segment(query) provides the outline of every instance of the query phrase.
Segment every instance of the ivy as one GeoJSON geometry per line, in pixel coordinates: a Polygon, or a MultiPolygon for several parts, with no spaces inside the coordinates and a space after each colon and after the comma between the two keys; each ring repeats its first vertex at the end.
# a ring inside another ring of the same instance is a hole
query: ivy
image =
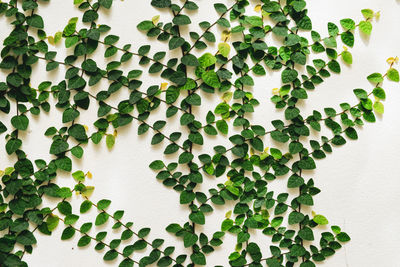
{"type": "Polygon", "coordinates": [[[352,65],[354,55],[349,51],[356,43],[356,29],[367,35],[372,35],[373,21],[379,14],[369,9],[362,10],[360,22],[349,18],[327,24],[328,36],[323,36],[314,30],[305,1],[262,1],[250,10],[253,4],[246,0],[236,0],[229,6],[223,3],[214,3],[215,20],[195,22],[191,14],[202,7],[192,1],[151,0],[150,4],[153,8],[171,12],[171,19],[166,21],[161,14],[137,23],[136,29],[149,37],[149,42],[135,50],[130,44],[120,45],[121,40],[108,25],[99,24],[105,11],[113,7],[113,0],[73,0],[80,13],[78,17],[71,18],[63,29],[52,36],[46,34],[46,21],[38,14],[43,1],[26,0],[19,2],[10,0],[0,4],[0,14],[12,29],[3,41],[0,66],[4,74],[0,87],[0,110],[4,115],[0,123],[0,133],[5,135],[5,155],[14,163],[0,172],[0,225],[3,235],[0,239],[0,266],[26,266],[23,255],[33,252],[37,233],[52,235],[57,228],[63,228],[60,239],[71,241],[76,234],[77,247],[94,246],[102,255],[104,261],[114,261],[120,266],[195,266],[209,266],[208,255],[224,244],[224,234],[235,236],[236,247],[226,260],[232,266],[293,266],[296,262],[302,267],[316,266],[352,239],[336,225],[327,232],[313,230],[330,222],[325,216],[304,210],[301,206],[313,206],[320,191],[313,179],[307,177],[333,149],[359,137],[358,131],[365,122],[376,122],[376,114],[383,114],[386,91],[382,88],[384,81],[399,82],[399,73],[395,66],[397,58],[388,59],[389,67],[386,72],[377,72],[366,76],[372,84],[371,90],[355,89],[355,104],[342,103],[338,108],[328,107],[307,116],[300,110],[310,93],[328,78],[346,71],[341,62],[352,65]],[[149,135],[152,148],[162,148],[159,158],[147,163],[160,184],[179,193],[179,204],[189,209],[181,224],[169,223],[165,230],[189,249],[181,255],[175,255],[175,244],[169,245],[161,238],[154,238],[150,228],[137,229],[132,222],[125,219],[123,210],[114,210],[111,199],[92,200],[91,171],[76,170],[75,161],[83,158],[86,147],[90,145],[106,146],[111,153],[120,143],[117,135],[131,124],[138,125],[137,135],[149,135]],[[266,76],[273,72],[279,72],[282,84],[273,89],[271,100],[282,113],[269,125],[253,125],[252,115],[263,102],[255,98],[258,81],[255,76],[266,76]],[[60,124],[50,125],[43,133],[50,145],[42,149],[50,154],[48,160],[36,159],[24,152],[26,133],[35,129],[36,117],[60,111],[60,124]],[[229,203],[233,207],[220,222],[220,230],[212,234],[201,232],[198,225],[208,225],[208,215],[217,207],[222,208],[229,203]],[[58,81],[50,74],[34,88],[32,73],[42,60],[47,72],[60,72],[62,79],[58,81]],[[263,251],[252,239],[252,234],[261,231],[271,242],[270,251],[263,251]],[[211,145],[209,136],[222,135],[230,145],[215,144],[212,150],[203,150],[211,145]],[[146,84],[141,77],[155,74],[164,81],[160,84],[146,84]],[[289,190],[275,193],[269,185],[283,180],[289,190]],[[81,114],[93,107],[96,119],[82,122],[81,114]],[[219,177],[214,188],[207,188],[202,184],[206,177],[219,177]],[[70,184],[61,186],[57,176],[70,172],[70,184]],[[332,134],[314,141],[313,130],[332,134]],[[103,88],[95,93],[91,88],[101,82],[103,88]],[[140,66],[130,70],[128,61],[133,61],[140,66]],[[271,34],[275,35],[278,45],[269,42],[271,34]],[[214,106],[208,106],[210,99],[219,99],[214,106]],[[75,205],[74,193],[83,201],[75,205]],[[63,59],[60,52],[64,47],[68,49],[63,59]],[[346,46],[343,51],[338,49],[340,41],[346,46]],[[114,240],[109,238],[111,232],[116,233],[114,240]],[[217,26],[224,30],[216,35],[217,26]],[[56,46],[61,41],[65,47],[56,46]],[[174,119],[179,125],[171,124],[174,119]]]}

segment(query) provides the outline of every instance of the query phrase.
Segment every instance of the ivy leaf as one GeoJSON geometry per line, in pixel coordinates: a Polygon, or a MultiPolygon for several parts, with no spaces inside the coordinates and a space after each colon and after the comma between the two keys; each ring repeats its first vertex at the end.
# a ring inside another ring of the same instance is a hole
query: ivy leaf
{"type": "Polygon", "coordinates": [[[399,82],[400,80],[399,74],[398,70],[394,69],[395,68],[390,68],[387,73],[387,75],[388,79],[395,82],[399,82]]]}
{"type": "Polygon", "coordinates": [[[261,27],[263,26],[263,22],[261,17],[257,16],[247,16],[245,19],[245,21],[249,24],[254,27],[261,27]]]}
{"type": "Polygon", "coordinates": [[[173,23],[177,25],[187,25],[191,23],[191,22],[190,18],[186,15],[183,15],[182,14],[175,16],[173,19],[173,23]]]}
{"type": "Polygon", "coordinates": [[[61,139],[56,139],[52,144],[50,148],[50,154],[60,154],[67,151],[69,147],[69,144],[65,141],[61,139]]]}
{"type": "Polygon", "coordinates": [[[152,6],[159,8],[166,8],[170,6],[171,4],[171,0],[152,0],[151,3],[152,6]]]}
{"type": "Polygon", "coordinates": [[[32,14],[34,15],[27,17],[27,19],[26,20],[28,25],[32,27],[42,29],[44,27],[44,23],[42,17],[36,14],[32,14]]]}
{"type": "Polygon", "coordinates": [[[367,35],[370,35],[372,31],[373,26],[372,26],[371,22],[367,21],[362,21],[359,23],[359,27],[361,31],[362,32],[367,35]]]}
{"type": "Polygon", "coordinates": [[[203,72],[202,77],[203,81],[208,85],[216,89],[221,87],[221,83],[220,83],[218,75],[212,70],[208,71],[203,72]]]}
{"type": "Polygon", "coordinates": [[[298,72],[296,70],[292,69],[284,69],[281,75],[282,81],[284,83],[288,83],[292,82],[297,78],[298,74],[298,72]]]}
{"type": "Polygon", "coordinates": [[[220,43],[218,46],[218,50],[221,55],[225,57],[229,57],[228,56],[230,53],[230,49],[231,49],[229,44],[227,43],[220,43]]]}
{"type": "Polygon", "coordinates": [[[206,53],[202,55],[198,60],[201,67],[206,68],[211,66],[215,64],[217,61],[216,57],[214,56],[210,53],[206,53]]]}
{"type": "Polygon", "coordinates": [[[325,225],[329,224],[329,221],[322,215],[315,215],[313,219],[314,222],[320,225],[325,225]]]}
{"type": "Polygon", "coordinates": [[[378,73],[374,73],[370,75],[367,78],[370,82],[375,83],[379,83],[383,82],[383,78],[382,74],[378,73]]]}
{"type": "Polygon", "coordinates": [[[106,144],[108,149],[110,149],[114,146],[115,142],[115,136],[111,134],[108,134],[106,137],[106,144]]]}
{"type": "Polygon", "coordinates": [[[190,220],[194,222],[195,223],[202,225],[206,224],[205,223],[205,217],[203,213],[204,212],[199,211],[197,212],[192,212],[189,216],[190,220]]]}
{"type": "Polygon", "coordinates": [[[353,59],[352,55],[349,51],[345,51],[341,53],[343,54],[341,55],[344,62],[350,65],[353,63],[353,59]]]}
{"type": "Polygon", "coordinates": [[[19,243],[25,246],[27,246],[32,245],[37,243],[36,239],[32,233],[28,230],[25,230],[23,231],[17,235],[16,240],[19,243]]]}
{"type": "Polygon", "coordinates": [[[186,54],[188,55],[183,56],[181,60],[182,60],[182,63],[188,66],[197,66],[199,65],[199,61],[198,60],[195,56],[191,54],[186,54]]]}
{"type": "Polygon", "coordinates": [[[29,123],[29,119],[24,115],[20,115],[12,117],[11,122],[11,123],[15,128],[19,130],[23,130],[23,131],[27,129],[29,123]]]}
{"type": "Polygon", "coordinates": [[[374,111],[379,114],[383,114],[384,112],[384,105],[380,102],[378,101],[374,103],[373,106],[374,111]]]}

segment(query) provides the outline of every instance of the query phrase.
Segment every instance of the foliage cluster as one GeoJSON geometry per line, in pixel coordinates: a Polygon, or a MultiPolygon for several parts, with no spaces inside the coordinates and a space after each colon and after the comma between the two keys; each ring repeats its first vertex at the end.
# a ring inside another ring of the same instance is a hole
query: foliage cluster
{"type": "Polygon", "coordinates": [[[379,14],[369,9],[362,10],[362,20],[346,18],[337,23],[328,22],[328,36],[323,37],[313,29],[304,0],[262,1],[234,0],[230,4],[214,3],[217,21],[200,21],[201,32],[191,31],[191,14],[200,7],[193,1],[152,0],[150,4],[155,8],[172,14],[172,21],[161,22],[160,15],[138,23],[137,28],[153,41],[165,43],[165,51],[151,51],[151,45],[144,45],[134,52],[130,44],[118,45],[119,37],[112,34],[109,26],[97,22],[103,10],[112,8],[113,0],[74,0],[73,4],[82,12],[81,17],[71,18],[63,31],[51,36],[46,33],[44,19],[36,12],[46,0],[9,0],[0,3],[0,14],[6,17],[13,29],[3,41],[0,67],[5,74],[0,82],[0,131],[6,139],[5,153],[16,162],[1,172],[0,197],[0,266],[28,266],[23,260],[24,253],[32,253],[38,231],[48,236],[58,227],[63,227],[62,240],[69,240],[75,235],[81,235],[77,246],[84,247],[93,244],[95,249],[104,252],[104,261],[117,261],[120,267],[137,265],[178,266],[210,265],[206,260],[207,256],[224,243],[225,234],[236,235],[237,245],[227,260],[231,266],[312,267],[333,255],[350,237],[336,225],[316,236],[316,228],[329,224],[326,216],[311,213],[301,208],[314,205],[313,197],[320,192],[314,180],[306,177],[306,171],[316,169],[316,161],[325,158],[335,146],[343,146],[348,140],[358,139],[357,128],[365,122],[375,122],[375,115],[384,113],[385,90],[381,86],[385,79],[399,83],[399,72],[393,67],[397,58],[387,59],[390,66],[386,72],[370,74],[367,78],[372,84],[371,89],[354,89],[356,100],[353,104],[343,103],[337,108],[328,107],[308,115],[302,115],[297,103],[306,101],[310,93],[333,74],[341,73],[343,64],[352,64],[353,58],[348,48],[354,47],[355,30],[370,36],[373,26],[372,22],[379,14]],[[170,223],[166,228],[186,249],[184,254],[176,255],[174,246],[165,244],[163,239],[148,239],[150,228],[134,229],[133,223],[123,219],[124,210],[112,211],[108,199],[96,201],[89,198],[94,188],[85,184],[90,172],[74,169],[73,161],[84,157],[84,146],[104,142],[110,150],[115,144],[116,130],[132,123],[138,124],[138,135],[152,134],[151,145],[165,144],[164,155],[175,155],[175,160],[155,160],[149,164],[159,182],[180,194],[180,204],[189,208],[186,224],[170,223]],[[29,129],[33,117],[38,117],[44,112],[62,112],[62,127],[51,126],[43,133],[53,141],[47,151],[53,156],[50,161],[30,158],[24,151],[22,133],[29,129]],[[271,100],[279,110],[283,110],[284,118],[272,121],[272,125],[254,125],[248,117],[262,103],[254,98],[252,91],[256,89],[254,76],[263,76],[272,71],[280,73],[282,85],[274,90],[271,100]],[[217,207],[228,203],[234,203],[234,209],[221,218],[221,229],[211,235],[200,232],[196,226],[206,224],[208,215],[217,207]],[[43,81],[36,88],[31,85],[32,70],[40,61],[46,62],[46,72],[63,71],[65,77],[61,82],[43,81]],[[199,154],[198,149],[207,145],[207,138],[220,134],[230,140],[231,146],[217,145],[210,154],[199,154]],[[92,123],[96,130],[92,133],[80,120],[79,115],[95,105],[98,119],[92,123]],[[261,231],[271,243],[270,251],[262,251],[257,243],[252,241],[251,234],[261,231]],[[154,73],[168,82],[143,88],[141,76],[154,73]],[[203,193],[199,188],[205,177],[229,177],[203,193]],[[55,179],[62,172],[72,172],[73,187],[60,187],[55,179]],[[105,49],[106,68],[102,69],[92,57],[100,47],[105,49]],[[180,128],[168,135],[163,132],[172,117],[179,117],[180,128]],[[282,175],[288,188],[285,192],[272,192],[268,184],[279,182],[282,175]],[[204,103],[207,93],[223,99],[210,111],[204,103]],[[83,200],[79,211],[74,211],[70,202],[73,193],[81,194],[83,200]],[[64,43],[68,55],[63,60],[51,47],[60,42],[64,43]],[[111,222],[112,229],[120,232],[120,237],[108,241],[107,236],[111,229],[97,228],[111,222]],[[147,122],[154,110],[165,110],[165,116],[154,123],[147,122]],[[105,79],[109,87],[96,93],[89,89],[105,79]],[[310,133],[331,130],[331,136],[321,136],[320,140],[311,137],[310,133]],[[135,59],[143,68],[130,70],[124,64],[135,59]],[[98,210],[94,220],[83,221],[84,215],[92,209],[98,210]],[[43,204],[43,198],[58,199],[58,204],[51,208],[43,204]],[[208,116],[203,122],[193,110],[195,106],[208,116]],[[222,41],[212,32],[215,27],[223,28],[222,41]],[[266,42],[270,34],[280,41],[278,46],[266,42]],[[121,100],[118,91],[129,91],[129,98],[121,100]],[[112,105],[109,100],[113,95],[119,99],[119,105],[112,105]],[[171,49],[179,51],[180,57],[169,57],[171,49]],[[136,258],[136,251],[146,251],[146,256],[136,258]],[[188,36],[181,34],[183,28],[189,28],[188,36]],[[281,148],[267,147],[266,143],[275,144],[281,148]],[[346,46],[344,50],[338,49],[340,43],[346,46]]]}

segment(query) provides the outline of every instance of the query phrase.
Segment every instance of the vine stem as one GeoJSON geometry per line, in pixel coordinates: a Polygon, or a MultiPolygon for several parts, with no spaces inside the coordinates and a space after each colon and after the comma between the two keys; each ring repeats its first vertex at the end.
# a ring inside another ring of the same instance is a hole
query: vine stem
{"type": "MultiPolygon", "coordinates": [[[[126,259],[130,259],[131,260],[135,263],[139,265],[139,262],[136,261],[129,257],[125,257],[124,254],[119,251],[115,249],[112,249],[110,245],[102,241],[98,241],[96,238],[91,236],[86,233],[82,233],[79,229],[72,225],[68,225],[68,227],[74,228],[73,229],[81,234],[81,235],[86,236],[97,242],[98,242],[106,246],[112,250],[113,250],[126,259]]],[[[63,218],[59,218],[61,222],[62,221],[65,225],[65,222],[63,218]]]]}
{"type": "MultiPolygon", "coordinates": [[[[103,209],[99,209],[97,205],[98,204],[96,204],[89,200],[89,198],[85,196],[84,198],[89,201],[90,201],[91,204],[99,210],[107,214],[115,221],[120,224],[126,229],[132,231],[133,234],[137,237],[145,242],[152,247],[153,247],[153,245],[145,239],[140,237],[139,235],[119,219],[116,219],[113,215],[109,213],[105,210],[103,209]]],[[[156,248],[163,254],[165,254],[165,252],[156,248]]],[[[173,261],[176,263],[176,260],[170,257],[172,260],[173,261]]]]}

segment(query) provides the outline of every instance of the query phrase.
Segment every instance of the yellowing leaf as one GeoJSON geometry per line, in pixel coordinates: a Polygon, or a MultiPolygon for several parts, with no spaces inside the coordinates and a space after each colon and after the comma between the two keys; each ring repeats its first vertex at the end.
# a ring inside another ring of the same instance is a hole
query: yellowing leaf
{"type": "Polygon", "coordinates": [[[271,14],[263,10],[261,12],[263,18],[266,17],[267,17],[271,14]]]}
{"type": "Polygon", "coordinates": [[[375,19],[378,20],[380,19],[380,15],[381,15],[380,11],[379,11],[375,13],[375,19]]]}
{"type": "Polygon", "coordinates": [[[225,92],[221,98],[225,103],[226,101],[226,103],[231,101],[233,94],[232,92],[225,92]]]}
{"type": "Polygon", "coordinates": [[[387,59],[387,63],[389,64],[393,64],[398,63],[399,59],[397,56],[395,57],[391,57],[387,59]]]}
{"type": "Polygon", "coordinates": [[[223,56],[226,57],[228,57],[229,54],[231,49],[229,44],[227,43],[220,43],[218,46],[219,53],[223,56]]]}
{"type": "Polygon", "coordinates": [[[153,24],[155,24],[155,25],[159,22],[160,16],[161,15],[157,15],[153,17],[152,20],[153,24]]]}
{"type": "Polygon", "coordinates": [[[51,214],[47,217],[46,221],[47,227],[50,232],[51,232],[58,226],[59,222],[59,217],[57,215],[51,214]]]}
{"type": "Polygon", "coordinates": [[[116,136],[117,138],[118,134],[117,130],[114,130],[113,135],[115,138],[116,136]]]}
{"type": "Polygon", "coordinates": [[[262,6],[260,5],[256,5],[254,9],[254,11],[258,13],[262,10],[262,6]]]}
{"type": "Polygon", "coordinates": [[[164,83],[161,83],[160,89],[163,91],[165,91],[167,89],[168,83],[166,82],[162,82],[164,83]]]}
{"type": "Polygon", "coordinates": [[[255,152],[253,148],[250,148],[250,156],[252,156],[256,153],[255,152]]]}
{"type": "Polygon", "coordinates": [[[373,106],[374,111],[379,114],[383,114],[384,112],[384,105],[380,102],[375,102],[373,106]]]}
{"type": "Polygon", "coordinates": [[[57,44],[62,38],[62,32],[57,32],[54,36],[54,43],[57,44]]]}
{"type": "Polygon", "coordinates": [[[16,170],[12,167],[7,167],[4,172],[5,174],[6,175],[10,175],[11,174],[16,170]]]}
{"type": "Polygon", "coordinates": [[[91,179],[93,176],[91,172],[89,170],[86,174],[87,177],[91,179]]]}
{"type": "Polygon", "coordinates": [[[228,211],[225,215],[225,218],[229,219],[231,217],[232,213],[232,211],[228,211]]]}
{"type": "Polygon", "coordinates": [[[4,174],[5,172],[1,170],[0,171],[0,175],[1,177],[5,175],[4,174]]]}
{"type": "Polygon", "coordinates": [[[273,95],[278,95],[279,93],[279,88],[273,88],[272,91],[273,95]]]}
{"type": "Polygon", "coordinates": [[[221,40],[225,42],[229,40],[231,36],[231,32],[227,30],[225,30],[222,32],[221,39],[221,40]]]}
{"type": "Polygon", "coordinates": [[[88,126],[87,125],[83,125],[83,126],[86,132],[87,130],[88,132],[88,126]]]}
{"type": "Polygon", "coordinates": [[[55,45],[54,37],[52,36],[48,36],[47,38],[49,43],[52,45],[55,45]]]}
{"type": "Polygon", "coordinates": [[[81,195],[88,198],[89,197],[91,196],[95,188],[94,186],[86,186],[85,189],[84,188],[81,192],[81,195]]]}
{"type": "Polygon", "coordinates": [[[109,133],[106,137],[106,144],[108,148],[109,149],[110,149],[114,146],[115,142],[115,136],[110,134],[109,133]]]}

